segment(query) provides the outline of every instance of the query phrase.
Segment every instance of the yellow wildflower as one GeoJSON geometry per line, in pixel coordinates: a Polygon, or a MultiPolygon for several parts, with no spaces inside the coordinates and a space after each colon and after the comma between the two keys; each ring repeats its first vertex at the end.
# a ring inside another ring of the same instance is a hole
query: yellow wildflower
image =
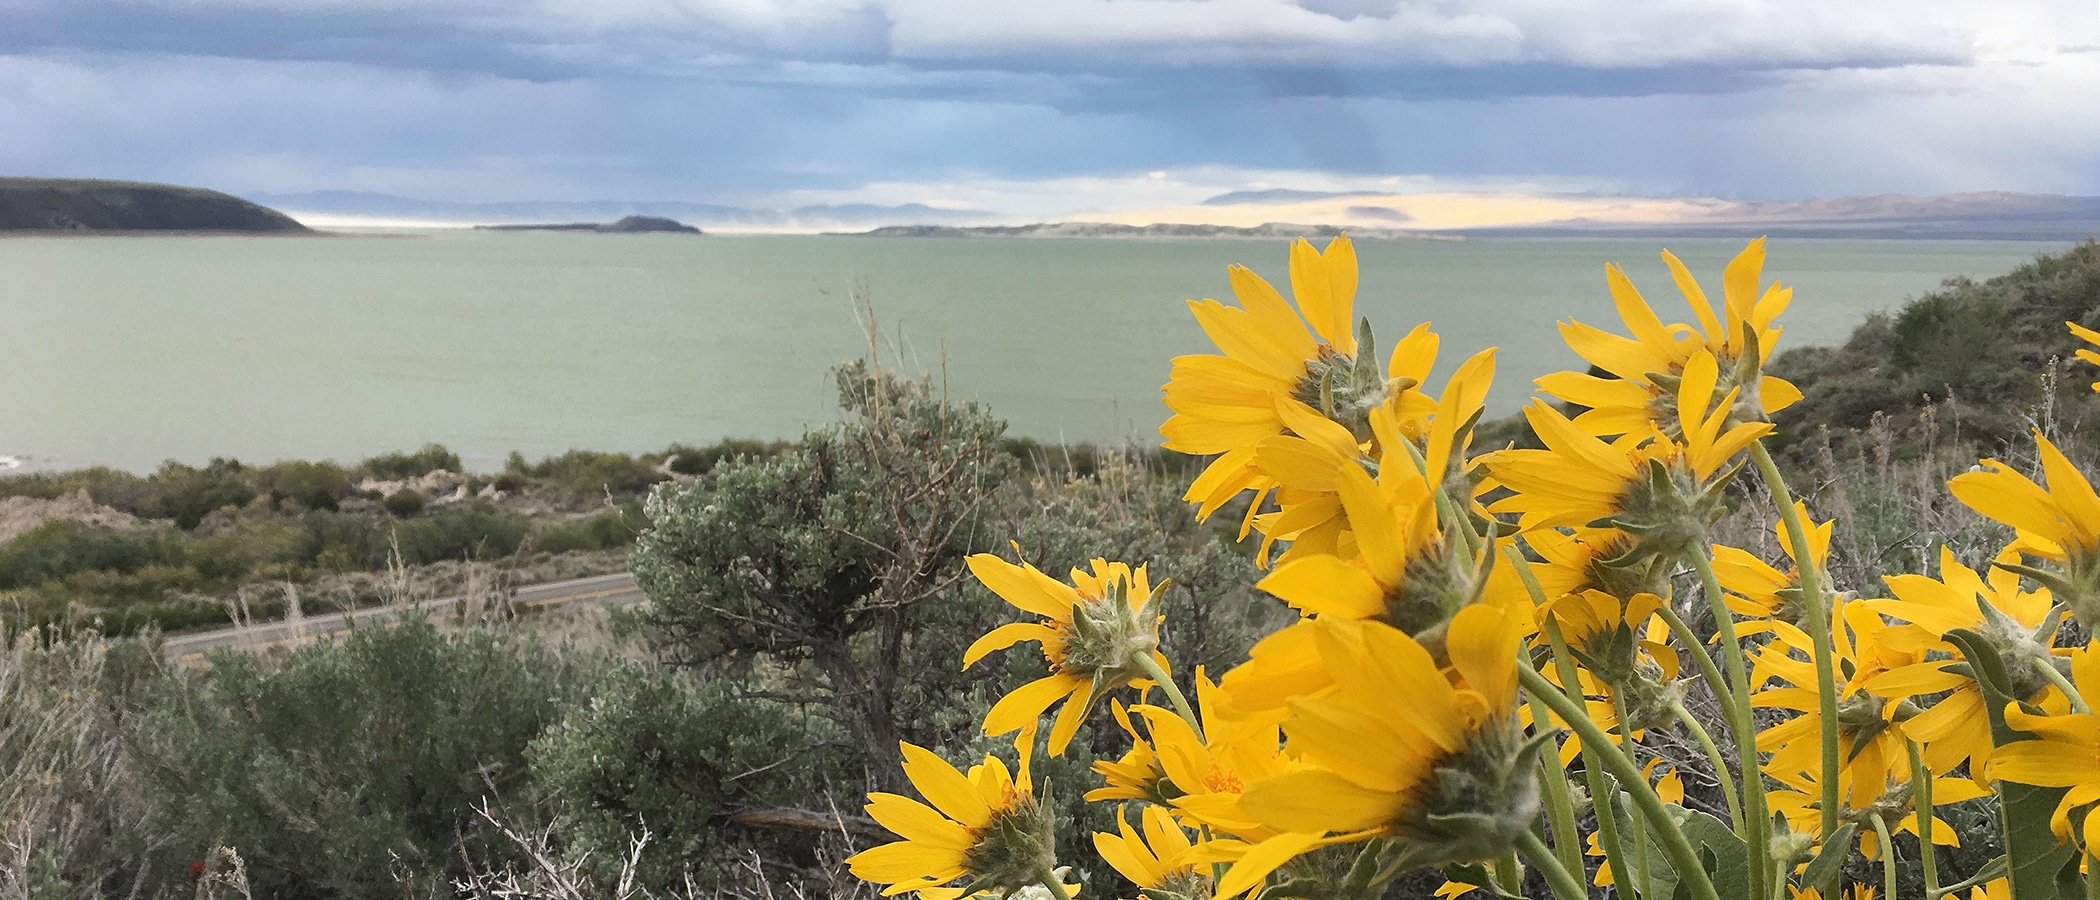
{"type": "MultiPolygon", "coordinates": [[[[1785,573],[1745,550],[1717,544],[1712,546],[1712,565],[1730,611],[1752,620],[1737,628],[1739,636],[1770,631],[1769,621],[1776,619],[1799,624],[1807,609],[1800,596],[1800,561],[1794,559],[1794,546],[1783,516],[1774,526],[1779,546],[1793,566],[1785,573]]],[[[1804,503],[1796,501],[1793,507],[1801,520],[1809,524],[1807,538],[1813,558],[1811,563],[1818,572],[1826,570],[1834,521],[1813,522],[1804,503]]],[[[1831,579],[1823,575],[1818,583],[1825,586],[1825,609],[1833,606],[1834,595],[1827,589],[1831,579]]]]}
{"type": "Polygon", "coordinates": [[[866,813],[903,840],[871,848],[845,860],[854,876],[885,885],[885,896],[912,891],[944,893],[940,887],[968,875],[973,889],[1013,890],[1035,882],[1054,868],[1050,812],[1036,802],[1026,777],[1026,755],[1023,749],[1023,778],[1017,781],[1001,761],[989,755],[966,775],[926,749],[902,743],[905,775],[931,806],[898,794],[871,792],[866,813]]]}
{"type": "Polygon", "coordinates": [[[1197,846],[1163,807],[1147,805],[1141,813],[1142,833],[1130,825],[1122,808],[1117,809],[1117,833],[1099,832],[1094,835],[1095,848],[1105,862],[1144,891],[1191,897],[1207,896],[1210,879],[1207,865],[1197,852],[1197,846]]]}
{"type": "MultiPolygon", "coordinates": [[[[1881,849],[1877,833],[1871,827],[1871,816],[1878,813],[1893,833],[1917,834],[1918,814],[1914,801],[1914,785],[1907,775],[1901,782],[1886,783],[1874,793],[1878,799],[1864,809],[1844,804],[1839,816],[1840,821],[1859,824],[1857,848],[1869,860],[1878,859],[1881,849]]],[[[1786,820],[1791,831],[1820,838],[1821,810],[1820,766],[1810,766],[1810,770],[1781,775],[1767,769],[1767,774],[1781,786],[1768,793],[1769,809],[1786,820]]],[[[1988,791],[1970,779],[1934,775],[1931,789],[1934,805],[1942,806],[1990,795],[1988,791]]],[[[1935,815],[1933,819],[1933,840],[1936,845],[1961,847],[1958,831],[1935,815]]],[[[1854,768],[1847,768],[1840,771],[1839,790],[1841,796],[1863,795],[1871,791],[1853,788],[1854,768]]]]}
{"type": "Polygon", "coordinates": [[[1196,681],[1198,714],[1204,731],[1200,734],[1172,710],[1144,705],[1133,710],[1143,716],[1173,796],[1169,803],[1180,814],[1215,831],[1259,843],[1279,834],[1238,806],[1246,784],[1289,771],[1298,765],[1282,748],[1282,710],[1246,712],[1238,708],[1228,692],[1200,676],[1196,681]]]}
{"type": "MultiPolygon", "coordinates": [[[[1626,600],[1595,590],[1586,590],[1556,599],[1543,611],[1557,622],[1578,666],[1577,671],[1589,718],[1617,744],[1640,739],[1645,730],[1670,720],[1681,697],[1677,678],[1681,663],[1675,650],[1666,644],[1667,624],[1656,614],[1666,601],[1652,594],[1639,594],[1626,600]],[[1628,720],[1621,723],[1617,701],[1624,701],[1628,720]]],[[[1580,752],[1580,739],[1568,731],[1561,742],[1560,757],[1564,766],[1580,752]]],[[[1557,665],[1547,668],[1548,679],[1561,684],[1557,665]]]]}
{"type": "Polygon", "coordinates": [[[1417,474],[1386,466],[1375,481],[1358,466],[1338,470],[1332,483],[1352,525],[1354,558],[1322,554],[1305,556],[1284,562],[1256,586],[1309,615],[1326,614],[1356,619],[1379,619],[1410,633],[1444,620],[1466,599],[1463,571],[1443,546],[1433,489],[1417,474]]]}
{"type": "Polygon", "coordinates": [[[1257,447],[1254,465],[1279,486],[1274,495],[1278,510],[1256,516],[1254,523],[1265,537],[1257,558],[1266,560],[1271,541],[1288,540],[1292,544],[1278,564],[1314,555],[1352,556],[1356,551],[1348,513],[1337,493],[1337,480],[1345,470],[1361,470],[1367,458],[1376,465],[1382,481],[1410,475],[1434,488],[1445,488],[1447,480],[1459,498],[1471,497],[1471,484],[1463,478],[1471,423],[1476,420],[1494,375],[1492,347],[1468,360],[1451,376],[1441,397],[1428,407],[1428,416],[1418,421],[1404,421],[1391,408],[1375,408],[1365,422],[1372,436],[1368,453],[1348,429],[1325,419],[1285,409],[1293,433],[1264,439],[1257,447]],[[1419,429],[1420,448],[1414,446],[1419,429]]]}
{"type": "MultiPolygon", "coordinates": [[[[1583,430],[1600,436],[1643,432],[1652,423],[1667,430],[1676,427],[1678,417],[1668,407],[1683,401],[1680,389],[1670,381],[1686,371],[1692,358],[1701,352],[1712,355],[1724,369],[1719,385],[1731,395],[1723,407],[1739,422],[1759,421],[1801,398],[1799,390],[1783,379],[1761,374],[1782,330],[1773,322],[1790,302],[1792,290],[1776,284],[1759,292],[1765,252],[1764,238],[1752,241],[1724,271],[1724,302],[1718,315],[1696,280],[1676,257],[1666,251],[1661,255],[1699,322],[1699,330],[1684,324],[1664,325],[1617,265],[1607,266],[1607,281],[1617,309],[1632,337],[1620,336],[1571,320],[1559,326],[1564,340],[1591,365],[1616,377],[1604,378],[1577,372],[1561,372],[1538,379],[1540,389],[1560,399],[1589,409],[1574,421],[1583,430]]],[[[1714,397],[1698,397],[1701,413],[1714,397]]]]}
{"type": "Polygon", "coordinates": [[[1708,402],[1718,374],[1714,357],[1702,350],[1692,356],[1680,381],[1682,442],[1652,430],[1646,435],[1625,435],[1609,445],[1585,432],[1544,402],[1536,400],[1524,413],[1546,449],[1499,450],[1485,461],[1492,479],[1515,493],[1488,506],[1491,511],[1520,513],[1520,526],[1527,531],[1566,526],[1613,527],[1635,536],[1651,552],[1679,553],[1701,539],[1722,508],[1717,473],[1753,442],[1771,430],[1769,423],[1727,424],[1732,392],[1715,408],[1708,402]]]}
{"type": "Polygon", "coordinates": [[[1112,690],[1146,678],[1145,659],[1164,669],[1166,661],[1158,652],[1158,604],[1144,567],[1093,559],[1090,570],[1071,569],[1072,584],[1061,583],[1027,564],[1016,566],[989,554],[977,554],[965,560],[973,574],[996,594],[1018,608],[1042,617],[1042,621],[1004,624],[983,636],[965,652],[965,669],[989,653],[1023,641],[1038,640],[1051,673],[1003,696],[987,714],[984,727],[988,735],[1001,735],[1032,726],[1049,707],[1064,702],[1049,735],[1048,751],[1061,756],[1090,707],[1112,690]]]}
{"type": "MultiPolygon", "coordinates": [[[[1310,767],[1249,783],[1240,808],[1281,832],[1344,835],[1336,839],[1393,838],[1404,853],[1402,867],[1486,859],[1507,850],[1517,831],[1532,826],[1540,808],[1530,742],[1518,729],[1515,705],[1517,655],[1526,629],[1519,617],[1491,605],[1475,605],[1460,611],[1451,621],[1446,643],[1453,675],[1441,671],[1427,649],[1404,633],[1381,624],[1328,617],[1313,620],[1318,651],[1335,687],[1317,696],[1294,698],[1284,727],[1291,748],[1310,767]]],[[[1244,879],[1237,865],[1227,883],[1244,879]]]]}
{"type": "MultiPolygon", "coordinates": [[[[2022,588],[2019,576],[2001,567],[1987,568],[1988,577],[1959,563],[1950,548],[1941,548],[1939,580],[1910,573],[1885,578],[1893,599],[1861,601],[1862,605],[1915,626],[1911,629],[1886,631],[1879,640],[1885,647],[1915,654],[1918,660],[1865,681],[1866,691],[1893,700],[1948,692],[1928,709],[1903,723],[1903,732],[1924,746],[1924,761],[1932,771],[1949,772],[1966,760],[1977,778],[1994,752],[1982,690],[1961,668],[1965,663],[1958,648],[1943,639],[1953,629],[1971,629],[1987,639],[2006,661],[2016,699],[2054,711],[2068,710],[2067,700],[2033,666],[2052,655],[2053,632],[2039,633],[2051,625],[2052,594],[2045,588],[2032,591],[2022,588]],[[1946,655],[1928,660],[1927,652],[1946,655]]],[[[2010,548],[1999,560],[2012,559],[2010,548]]]]}
{"type": "Polygon", "coordinates": [[[1948,481],[1949,490],[1962,502],[1984,516],[2013,527],[2019,534],[2022,551],[2058,563],[2062,571],[2016,568],[2056,590],[2058,600],[2067,604],[2083,625],[2100,625],[2100,497],[2085,476],[2038,430],[2034,435],[2047,485],[2046,489],[1997,460],[1987,459],[1980,462],[1980,470],[1959,475],[1948,481]]]}
{"type": "Polygon", "coordinates": [[[1910,772],[1908,751],[1903,732],[1895,726],[1896,704],[1862,689],[1863,685],[1886,672],[1921,662],[1923,653],[1892,650],[1879,641],[1891,626],[1864,603],[1841,604],[1829,611],[1837,684],[1819,685],[1810,637],[1788,622],[1772,623],[1779,638],[1757,655],[1752,685],[1765,685],[1771,677],[1783,683],[1754,691],[1752,707],[1789,710],[1799,714],[1757,733],[1758,750],[1771,754],[1764,768],[1776,777],[1821,768],[1821,691],[1837,691],[1839,756],[1842,763],[1840,783],[1852,792],[1840,792],[1840,801],[1850,808],[1867,809],[1879,800],[1890,781],[1907,782],[1910,772]]]}
{"type": "Polygon", "coordinates": [[[1104,786],[1088,792],[1083,797],[1090,802],[1109,800],[1140,800],[1160,804],[1167,803],[1180,792],[1172,787],[1151,741],[1134,726],[1127,710],[1120,701],[1110,700],[1112,718],[1132,740],[1132,748],[1115,761],[1099,760],[1093,763],[1092,770],[1104,777],[1104,786]]]}
{"type": "Polygon", "coordinates": [[[1255,448],[1263,439],[1287,432],[1286,410],[1352,423],[1389,400],[1389,392],[1411,386],[1390,385],[1377,373],[1375,360],[1357,358],[1359,348],[1352,318],[1358,275],[1353,244],[1339,236],[1321,253],[1301,238],[1292,246],[1290,270],[1295,311],[1270,284],[1243,266],[1228,269],[1239,307],[1228,307],[1214,300],[1190,301],[1190,308],[1200,326],[1225,355],[1178,356],[1163,391],[1173,415],[1161,428],[1167,449],[1195,455],[1220,454],[1190,488],[1185,499],[1200,503],[1199,516],[1206,517],[1241,491],[1256,490],[1254,508],[1274,485],[1252,462],[1255,448]]]}

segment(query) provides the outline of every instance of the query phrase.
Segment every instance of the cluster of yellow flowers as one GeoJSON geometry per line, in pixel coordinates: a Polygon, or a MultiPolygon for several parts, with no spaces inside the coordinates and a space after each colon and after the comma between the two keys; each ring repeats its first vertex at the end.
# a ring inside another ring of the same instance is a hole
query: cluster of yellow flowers
{"type": "Polygon", "coordinates": [[[928,802],[872,794],[868,813],[904,839],[854,856],[852,871],[895,894],[1071,897],[1028,766],[1039,723],[1054,706],[1045,752],[1061,755],[1086,717],[1104,714],[1130,736],[1129,753],[1101,764],[1088,801],[1120,804],[1117,830],[1093,836],[1100,858],[1154,900],[1378,897],[1399,874],[1436,867],[1451,881],[1444,892],[1520,896],[1531,872],[1560,900],[1583,900],[1591,883],[1655,900],[1873,896],[1872,886],[1839,884],[1851,853],[1882,862],[1881,892],[1897,895],[1896,832],[1914,834],[1926,897],[2056,898],[2100,844],[2100,724],[2081,694],[2100,690],[2100,656],[2083,644],[2100,615],[2100,495],[2052,443],[2036,433],[2042,484],[1993,459],[1949,482],[1954,497],[2017,534],[1993,562],[1974,570],[1943,550],[1936,575],[1892,576],[1874,598],[1833,589],[1827,570],[1832,528],[1794,500],[1764,444],[1772,415],[1803,395],[1765,370],[1791,290],[1762,280],[1762,238],[1726,266],[1718,308],[1674,255],[1662,254],[1696,322],[1666,324],[1615,265],[1606,274],[1626,335],[1567,321],[1560,333],[1592,369],[1540,378],[1545,396],[1523,410],[1540,446],[1472,452],[1471,438],[1495,370],[1493,348],[1465,360],[1438,390],[1428,384],[1440,338],[1424,324],[1395,343],[1381,368],[1369,323],[1355,324],[1356,254],[1345,237],[1320,250],[1301,239],[1290,248],[1291,302],[1247,268],[1230,269],[1237,307],[1203,299],[1189,306],[1222,354],[1178,357],[1165,387],[1167,448],[1213,458],[1185,494],[1204,518],[1242,500],[1241,538],[1259,533],[1263,591],[1302,613],[1216,682],[1194,672],[1194,704],[1177,688],[1159,648],[1159,595],[1144,566],[1098,560],[1064,580],[986,553],[968,560],[977,579],[1034,620],[1000,626],[970,648],[963,665],[1021,642],[1037,641],[1051,674],[1000,698],[983,723],[987,735],[1017,734],[1018,777],[993,755],[964,774],[922,748],[904,746],[905,772],[928,802]],[[1996,794],[2005,859],[1944,884],[1932,848],[1959,842],[1934,807],[1996,794]],[[1735,477],[1753,465],[1772,505],[1783,562],[1710,542],[1714,524],[1753,487],[1735,477]],[[1728,819],[1685,808],[1683,775],[1643,744],[1649,729],[1678,729],[1701,746],[1728,819]],[[1702,683],[1720,713],[1716,723],[1690,713],[1686,690],[1702,683]]]}

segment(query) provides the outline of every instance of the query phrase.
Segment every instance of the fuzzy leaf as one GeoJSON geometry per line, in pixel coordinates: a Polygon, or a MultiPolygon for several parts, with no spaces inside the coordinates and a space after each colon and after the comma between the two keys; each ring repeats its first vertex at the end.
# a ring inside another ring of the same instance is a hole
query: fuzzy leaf
{"type": "MultiPolygon", "coordinates": [[[[2010,867],[2009,874],[2013,900],[2067,900],[2084,895],[2082,890],[2067,896],[2059,892],[2059,872],[2068,862],[2076,863],[2073,848],[2059,843],[2050,828],[2049,821],[2065,789],[2001,782],[1998,786],[2001,826],[2010,867]]],[[[1945,638],[1957,646],[1969,662],[1984,698],[1994,745],[2002,747],[2015,742],[2034,739],[2034,735],[2008,727],[2003,712],[2010,700],[2010,678],[2005,662],[1982,636],[1963,628],[1948,633],[1945,638]]]]}
{"type": "MultiPolygon", "coordinates": [[[[1746,897],[1749,893],[1749,868],[1746,842],[1734,833],[1728,824],[1707,813],[1671,805],[1667,808],[1678,821],[1680,829],[1698,853],[1707,870],[1719,897],[1746,897]]],[[[1680,884],[1673,888],[1673,894],[1689,898],[1689,890],[1680,884]]]]}
{"type": "Polygon", "coordinates": [[[1854,845],[1856,834],[1859,829],[1858,823],[1844,823],[1824,842],[1822,848],[1808,865],[1802,877],[1802,886],[1817,890],[1821,896],[1836,896],[1843,865],[1854,845]]]}

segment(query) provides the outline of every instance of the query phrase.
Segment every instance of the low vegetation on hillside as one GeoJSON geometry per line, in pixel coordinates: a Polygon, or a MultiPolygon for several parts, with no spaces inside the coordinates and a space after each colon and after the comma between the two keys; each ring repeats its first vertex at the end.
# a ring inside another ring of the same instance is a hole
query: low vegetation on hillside
{"type": "Polygon", "coordinates": [[[2074,353],[2082,346],[2063,325],[2067,321],[2100,328],[2100,242],[2090,240],[2059,254],[2045,255],[2010,272],[1981,281],[1958,277],[1896,311],[1870,314],[1842,346],[1787,348],[1772,360],[1771,371],[1796,383],[1805,399],[1777,416],[1786,447],[1803,456],[1827,441],[1845,447],[1885,430],[1906,434],[1901,453],[1914,456],[1932,442],[1958,442],[1990,451],[2023,438],[2031,427],[2092,439],[2100,436],[2100,399],[2088,386],[2095,379],[2091,367],[2075,366],[2074,353]]]}
{"type": "Polygon", "coordinates": [[[728,442],[708,448],[682,448],[641,456],[577,451],[531,463],[515,455],[503,471],[492,475],[465,474],[457,456],[438,445],[373,457],[353,466],[297,461],[258,466],[217,458],[200,467],[172,462],[145,476],[104,468],[0,477],[0,517],[11,517],[18,534],[0,546],[0,615],[17,626],[51,624],[121,635],[149,626],[170,630],[282,615],[289,611],[319,612],[377,603],[385,577],[408,581],[424,596],[456,591],[473,564],[501,568],[532,581],[623,570],[625,549],[642,526],[639,500],[654,483],[698,477],[726,455],[770,452],[773,445],[728,442]]]}
{"type": "MultiPolygon", "coordinates": [[[[985,409],[946,400],[931,384],[848,366],[839,371],[844,421],[786,444],[729,444],[641,457],[577,453],[533,464],[515,458],[500,476],[462,477],[443,448],[376,458],[344,470],[323,464],[171,466],[145,477],[99,470],[7,480],[11,496],[58,497],[79,490],[138,524],[46,523],[0,549],[19,579],[17,611],[55,604],[42,627],[21,611],[4,615],[15,649],[0,665],[8,708],[65,709],[74,719],[44,744],[0,736],[0,773],[51,772],[50,789],[0,807],[1,893],[34,889],[39,897],[185,894],[236,876],[255,897],[362,898],[387,893],[431,897],[524,886],[550,897],[579,882],[602,894],[628,877],[655,894],[859,893],[834,865],[876,826],[835,801],[894,771],[898,738],[939,746],[969,745],[989,698],[1043,674],[1021,660],[960,671],[953,660],[999,616],[997,598],[959,575],[961,554],[989,549],[993,534],[1018,534],[1056,564],[1078,564],[1101,548],[1145,558],[1179,585],[1168,595],[1177,651],[1192,659],[1235,659],[1270,624],[1253,603],[1199,604],[1198,597],[1247,596],[1256,570],[1232,532],[1198,528],[1172,477],[1184,462],[1168,454],[1046,447],[1011,437],[985,409]],[[321,560],[346,558],[380,600],[403,581],[382,571],[391,559],[428,569],[459,558],[522,566],[526,557],[625,552],[632,543],[635,569],[656,601],[644,616],[614,611],[610,627],[548,634],[544,616],[509,622],[499,608],[468,629],[414,622],[284,653],[221,652],[201,671],[160,660],[152,636],[103,643],[95,637],[116,611],[224,607],[155,593],[148,580],[172,575],[256,595],[267,576],[314,588],[344,575],[321,560]],[[598,521],[618,526],[562,555],[532,548],[561,533],[591,534],[598,521]],[[87,595],[107,604],[94,615],[54,607],[87,595]],[[97,802],[61,810],[81,790],[97,802]]],[[[1089,731],[1057,772],[1076,786],[1093,760],[1120,753],[1120,731],[1089,731]]],[[[1070,815],[1092,815],[1072,792],[1070,815]]]]}

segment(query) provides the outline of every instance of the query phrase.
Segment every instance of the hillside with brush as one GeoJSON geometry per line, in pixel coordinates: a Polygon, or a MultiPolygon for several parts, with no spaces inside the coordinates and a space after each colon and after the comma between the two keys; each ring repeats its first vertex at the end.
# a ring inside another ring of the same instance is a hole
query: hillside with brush
{"type": "Polygon", "coordinates": [[[2065,321],[2100,328],[2100,243],[2089,239],[2059,254],[2044,254],[2008,273],[1981,281],[1959,276],[1892,313],[1874,313],[1839,347],[1796,347],[1774,356],[1769,371],[1796,383],[1805,399],[1776,416],[1785,448],[1796,456],[1826,442],[1842,446],[1871,431],[1913,436],[1897,443],[1957,441],[1991,453],[2006,442],[2021,442],[2030,428],[2081,434],[2100,428],[2100,403],[2089,385],[2100,378],[2100,370],[2074,358],[2082,344],[2069,333],[2065,321]]]}

